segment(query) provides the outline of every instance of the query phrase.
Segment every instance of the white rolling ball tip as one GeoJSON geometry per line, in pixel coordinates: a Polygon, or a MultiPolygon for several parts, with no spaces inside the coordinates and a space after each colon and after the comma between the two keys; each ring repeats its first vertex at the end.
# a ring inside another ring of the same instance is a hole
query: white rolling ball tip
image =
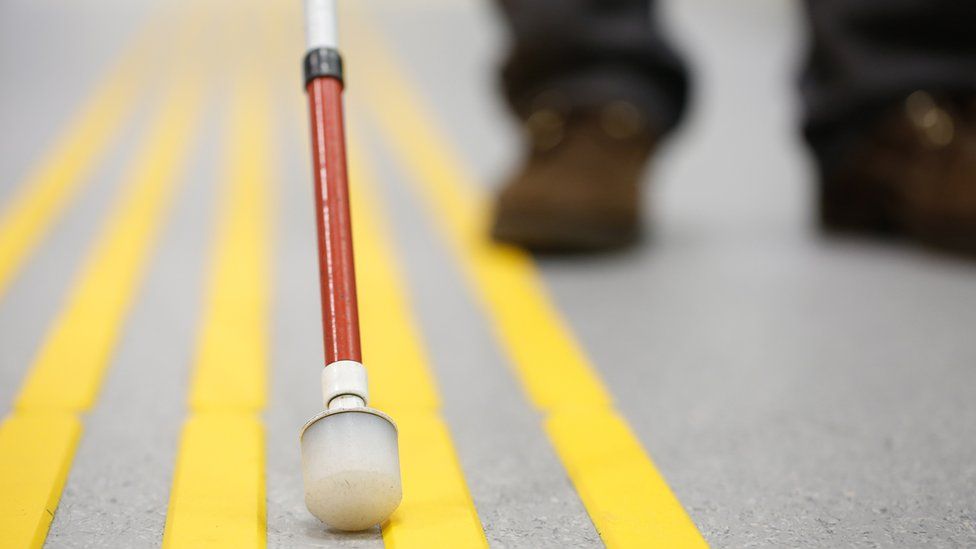
{"type": "Polygon", "coordinates": [[[332,528],[347,531],[357,531],[367,529],[385,521],[399,505],[402,497],[396,427],[388,417],[372,409],[360,408],[349,410],[335,410],[321,414],[307,424],[301,435],[302,459],[306,506],[313,515],[332,528]]]}

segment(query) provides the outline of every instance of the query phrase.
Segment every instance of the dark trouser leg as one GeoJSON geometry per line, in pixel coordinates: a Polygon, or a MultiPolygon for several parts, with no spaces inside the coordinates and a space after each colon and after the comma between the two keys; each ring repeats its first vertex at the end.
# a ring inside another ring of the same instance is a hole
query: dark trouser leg
{"type": "Polygon", "coordinates": [[[915,90],[926,90],[936,93],[973,95],[976,91],[976,2],[969,0],[806,0],[805,4],[811,28],[812,42],[808,63],[801,86],[806,107],[805,134],[824,171],[828,173],[844,160],[845,155],[872,127],[885,112],[915,90]]]}
{"type": "Polygon", "coordinates": [[[503,70],[503,83],[507,98],[516,112],[524,119],[539,108],[578,109],[596,106],[618,100],[628,101],[646,114],[657,133],[663,133],[676,124],[684,107],[687,93],[687,77],[680,61],[668,47],[658,31],[652,11],[652,0],[497,0],[514,35],[514,44],[503,70]]]}

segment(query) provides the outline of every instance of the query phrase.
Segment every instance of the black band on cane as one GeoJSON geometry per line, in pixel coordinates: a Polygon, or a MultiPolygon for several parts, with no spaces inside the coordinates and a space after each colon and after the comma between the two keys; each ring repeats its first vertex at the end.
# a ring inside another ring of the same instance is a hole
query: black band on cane
{"type": "Polygon", "coordinates": [[[342,60],[338,50],[331,48],[316,48],[318,49],[309,50],[304,59],[304,83],[307,88],[308,83],[319,77],[330,77],[335,78],[342,82],[343,78],[342,60]]]}

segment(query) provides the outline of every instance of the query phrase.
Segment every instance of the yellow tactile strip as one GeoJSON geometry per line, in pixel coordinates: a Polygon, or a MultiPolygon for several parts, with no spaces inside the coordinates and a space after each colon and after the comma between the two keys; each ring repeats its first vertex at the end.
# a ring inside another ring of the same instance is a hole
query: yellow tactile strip
{"type": "Polygon", "coordinates": [[[70,466],[82,426],[77,416],[94,404],[128,313],[144,277],[144,271],[173,199],[182,181],[182,171],[193,141],[194,125],[201,100],[200,90],[179,86],[167,94],[127,172],[119,196],[75,280],[67,302],[51,328],[31,366],[16,401],[15,410],[0,430],[0,538],[13,547],[39,547],[43,542],[70,466]]]}
{"type": "Polygon", "coordinates": [[[47,410],[54,409],[72,411],[88,409],[95,401],[102,378],[149,259],[155,241],[177,190],[192,142],[201,99],[199,90],[182,88],[165,98],[148,135],[125,176],[118,201],[114,206],[74,284],[67,302],[56,319],[30,370],[14,406],[18,411],[47,410]]]}
{"type": "Polygon", "coordinates": [[[612,547],[705,547],[706,543],[624,421],[614,410],[606,389],[551,302],[530,257],[517,249],[495,245],[486,238],[487,203],[451,148],[433,126],[433,121],[409,83],[383,48],[381,37],[358,27],[356,46],[361,53],[368,53],[372,79],[363,86],[377,120],[405,167],[410,171],[416,191],[426,201],[492,320],[517,376],[534,404],[545,414],[546,431],[605,544],[612,547]]]}
{"type": "Polygon", "coordinates": [[[137,88],[132,72],[120,70],[105,81],[81,109],[75,120],[66,125],[65,130],[13,195],[0,210],[0,298],[32,252],[43,239],[65,208],[91,179],[94,171],[118,135],[136,102],[137,88]]]}
{"type": "Polygon", "coordinates": [[[264,427],[258,415],[266,403],[268,367],[268,338],[271,256],[271,188],[274,170],[269,144],[273,142],[270,99],[262,83],[247,79],[235,86],[225,134],[221,178],[217,200],[219,204],[209,283],[189,396],[190,414],[181,437],[163,542],[165,548],[202,548],[211,547],[260,548],[266,545],[266,501],[264,455],[264,427]]]}
{"type": "Polygon", "coordinates": [[[382,529],[386,547],[401,549],[439,547],[470,548],[487,546],[482,527],[470,495],[447,427],[440,417],[436,384],[427,365],[428,361],[402,285],[400,273],[388,238],[389,232],[383,221],[383,211],[373,192],[372,176],[358,146],[354,144],[351,167],[352,213],[357,274],[359,287],[364,357],[370,381],[371,405],[391,414],[398,426],[404,498],[400,506],[382,529]]]}
{"type": "Polygon", "coordinates": [[[31,414],[19,413],[6,418],[0,426],[0,495],[0,538],[6,547],[33,548],[42,546],[56,510],[82,430],[81,421],[72,413],[31,414]]]}
{"type": "Polygon", "coordinates": [[[163,548],[260,548],[266,545],[265,463],[264,428],[259,418],[252,413],[212,411],[191,416],[184,425],[163,538],[163,548]]]}
{"type": "MultiPolygon", "coordinates": [[[[148,19],[153,23],[143,27],[133,40],[122,48],[122,54],[97,82],[91,93],[87,96],[25,176],[12,195],[0,203],[0,300],[26,262],[67,208],[91,181],[96,169],[117,140],[136,109],[146,97],[153,73],[168,72],[174,68],[169,61],[175,57],[185,57],[187,45],[175,49],[181,54],[173,56],[172,36],[167,35],[173,23],[167,10],[161,10],[148,19]],[[165,60],[157,59],[162,46],[166,48],[165,60]]],[[[198,17],[183,17],[179,22],[183,39],[199,32],[201,22],[198,17]]],[[[75,91],[65,87],[67,94],[75,91]]]]}

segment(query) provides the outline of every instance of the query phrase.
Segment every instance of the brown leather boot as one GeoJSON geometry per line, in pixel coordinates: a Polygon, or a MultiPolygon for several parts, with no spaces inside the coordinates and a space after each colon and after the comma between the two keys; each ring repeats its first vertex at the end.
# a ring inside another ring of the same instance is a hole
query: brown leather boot
{"type": "Polygon", "coordinates": [[[939,98],[920,90],[908,97],[901,108],[889,114],[857,151],[852,152],[849,163],[822,182],[820,198],[821,223],[827,230],[893,234],[907,236],[927,245],[964,253],[976,253],[976,98],[939,98]]]}
{"type": "Polygon", "coordinates": [[[496,240],[517,245],[535,251],[563,252],[574,251],[593,251],[620,247],[635,241],[640,233],[640,178],[655,143],[637,109],[627,103],[612,103],[601,109],[562,115],[553,110],[540,110],[533,114],[526,125],[533,148],[521,169],[500,192],[496,205],[492,235],[496,240]]]}

